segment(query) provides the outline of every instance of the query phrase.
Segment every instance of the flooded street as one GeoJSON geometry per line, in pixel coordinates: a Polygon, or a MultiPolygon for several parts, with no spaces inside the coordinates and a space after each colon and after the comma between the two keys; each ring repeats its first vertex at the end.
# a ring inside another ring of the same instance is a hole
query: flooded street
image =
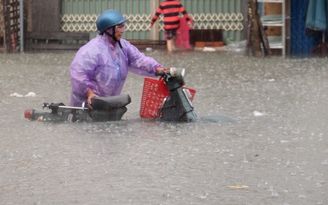
{"type": "Polygon", "coordinates": [[[70,94],[69,66],[76,52],[59,52],[12,54],[0,54],[1,71],[0,80],[1,91],[0,108],[0,173],[0,204],[10,205],[23,204],[109,204],[166,205],[185,204],[208,205],[229,204],[248,205],[267,204],[291,205],[326,204],[328,200],[328,58],[283,59],[279,57],[272,57],[267,59],[247,58],[240,53],[230,52],[214,52],[180,51],[169,55],[163,49],[144,53],[153,57],[165,67],[184,67],[187,73],[186,86],[197,90],[194,100],[195,111],[199,117],[220,115],[241,119],[235,123],[222,122],[218,123],[200,122],[187,124],[183,123],[170,123],[140,118],[139,113],[143,82],[143,77],[130,73],[122,93],[129,94],[133,100],[121,122],[82,123],[48,123],[28,120],[24,118],[24,110],[31,108],[41,110],[44,102],[62,102],[68,105],[70,94]],[[36,96],[25,96],[32,91],[36,96]]]}

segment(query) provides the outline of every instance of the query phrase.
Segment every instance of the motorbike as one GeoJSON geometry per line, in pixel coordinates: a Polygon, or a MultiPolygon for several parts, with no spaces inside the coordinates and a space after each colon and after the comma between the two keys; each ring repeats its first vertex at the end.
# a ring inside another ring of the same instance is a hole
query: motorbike
{"type": "MultiPolygon", "coordinates": [[[[195,122],[199,120],[215,122],[224,122],[236,121],[235,119],[222,116],[211,116],[199,118],[195,112],[192,100],[196,91],[192,89],[184,87],[185,83],[186,71],[184,68],[178,68],[172,67],[160,72],[156,72],[154,76],[160,76],[160,80],[154,80],[164,87],[163,93],[160,93],[160,89],[156,85],[153,93],[149,92],[143,92],[140,114],[141,117],[149,117],[149,115],[145,115],[144,107],[152,108],[152,114],[149,118],[152,118],[163,121],[180,122],[195,122]],[[152,103],[156,98],[160,103],[153,105],[152,103]]],[[[127,111],[127,105],[132,102],[130,96],[126,94],[116,96],[92,98],[92,105],[93,109],[91,109],[84,103],[79,107],[67,106],[62,103],[43,103],[42,107],[42,111],[31,109],[24,110],[24,117],[30,120],[60,122],[94,122],[117,121],[121,120],[123,116],[127,111]]],[[[144,89],[147,87],[145,80],[144,89]]],[[[145,78],[146,80],[151,78],[145,78]]]]}

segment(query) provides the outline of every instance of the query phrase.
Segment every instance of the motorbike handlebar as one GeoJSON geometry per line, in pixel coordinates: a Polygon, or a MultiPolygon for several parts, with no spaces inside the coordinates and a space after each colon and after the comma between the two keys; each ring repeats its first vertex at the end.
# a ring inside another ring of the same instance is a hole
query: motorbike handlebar
{"type": "Polygon", "coordinates": [[[159,71],[161,72],[155,72],[155,76],[159,76],[164,77],[165,76],[165,72],[163,71],[159,71]]]}
{"type": "Polygon", "coordinates": [[[177,69],[174,67],[170,67],[172,68],[163,68],[165,69],[159,72],[155,72],[155,76],[159,76],[163,77],[167,76],[165,77],[175,77],[177,74],[177,69]]]}
{"type": "Polygon", "coordinates": [[[174,67],[170,67],[172,68],[167,68],[161,71],[157,72],[155,72],[155,76],[160,76],[164,78],[177,77],[182,77],[182,80],[184,78],[185,74],[185,69],[183,68],[178,68],[178,69],[174,67]]]}

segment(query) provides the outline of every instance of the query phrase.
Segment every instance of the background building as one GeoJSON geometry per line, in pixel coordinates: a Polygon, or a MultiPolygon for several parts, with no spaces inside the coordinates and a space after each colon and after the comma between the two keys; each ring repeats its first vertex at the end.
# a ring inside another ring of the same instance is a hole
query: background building
{"type": "MultiPolygon", "coordinates": [[[[0,51],[5,52],[11,52],[19,50],[20,46],[20,13],[20,9],[24,10],[23,14],[24,20],[23,44],[25,49],[33,49],[38,47],[42,49],[69,48],[76,49],[96,35],[96,29],[95,22],[99,14],[105,10],[110,9],[114,9],[119,11],[129,20],[124,38],[131,40],[160,42],[164,40],[162,17],[157,22],[153,29],[149,29],[149,23],[161,0],[46,0],[0,0],[0,9],[3,11],[0,17],[0,51]],[[21,9],[20,2],[25,3],[21,9]]],[[[193,20],[194,24],[194,30],[204,30],[204,35],[206,35],[206,30],[221,30],[223,35],[223,39],[226,43],[244,41],[247,24],[248,0],[180,0],[193,20]]],[[[272,3],[282,1],[285,5],[284,9],[285,17],[285,30],[275,27],[267,27],[266,31],[269,36],[276,35],[284,36],[286,43],[284,48],[287,54],[294,56],[307,55],[321,40],[320,36],[307,37],[304,33],[305,27],[305,19],[309,0],[258,0],[264,2],[259,4],[259,12],[261,15],[270,14],[283,14],[282,4],[272,3]]]]}

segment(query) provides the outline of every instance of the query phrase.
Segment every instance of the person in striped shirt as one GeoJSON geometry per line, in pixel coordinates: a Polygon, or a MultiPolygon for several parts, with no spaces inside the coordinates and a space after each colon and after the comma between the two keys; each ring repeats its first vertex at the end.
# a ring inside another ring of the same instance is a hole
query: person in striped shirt
{"type": "Polygon", "coordinates": [[[188,14],[185,9],[179,1],[175,0],[164,0],[160,5],[152,19],[151,24],[151,28],[155,22],[162,13],[164,16],[163,20],[164,22],[164,26],[165,34],[167,41],[167,49],[170,53],[171,52],[175,49],[175,42],[177,29],[179,28],[180,24],[180,17],[179,15],[181,12],[186,19],[188,23],[188,26],[192,27],[191,26],[190,20],[188,14]]]}

